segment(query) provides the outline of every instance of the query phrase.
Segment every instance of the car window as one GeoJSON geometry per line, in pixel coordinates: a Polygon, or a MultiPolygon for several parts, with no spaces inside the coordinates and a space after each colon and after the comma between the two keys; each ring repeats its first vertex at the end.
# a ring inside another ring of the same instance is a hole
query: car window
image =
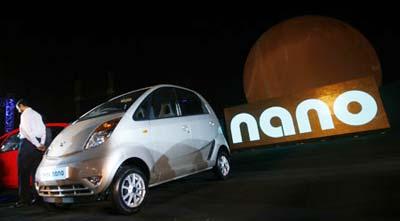
{"type": "Polygon", "coordinates": [[[7,138],[3,143],[1,147],[0,152],[5,152],[9,151],[16,150],[19,148],[20,138],[19,140],[18,133],[7,138]]]}
{"type": "Polygon", "coordinates": [[[193,92],[181,89],[176,89],[177,97],[177,101],[179,105],[181,110],[182,116],[187,116],[201,114],[208,114],[208,112],[200,98],[195,94],[193,92]]]}
{"type": "Polygon", "coordinates": [[[150,118],[150,105],[149,100],[147,97],[139,106],[136,110],[134,114],[133,119],[137,121],[144,120],[149,120],[150,118]]]}
{"type": "Polygon", "coordinates": [[[158,89],[151,94],[150,105],[150,111],[149,109],[151,119],[160,119],[165,118],[176,117],[177,115],[176,104],[176,97],[175,92],[173,88],[169,88],[165,87],[167,88],[162,88],[158,89]]]}
{"type": "Polygon", "coordinates": [[[80,121],[100,116],[121,112],[126,112],[129,107],[148,89],[146,88],[129,93],[122,96],[119,96],[108,101],[98,106],[89,112],[85,114],[78,119],[78,121],[80,121]]]}

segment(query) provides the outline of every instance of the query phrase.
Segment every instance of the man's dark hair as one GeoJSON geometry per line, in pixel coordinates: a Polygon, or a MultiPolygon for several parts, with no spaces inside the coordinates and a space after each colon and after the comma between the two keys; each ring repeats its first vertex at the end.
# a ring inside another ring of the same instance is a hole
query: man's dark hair
{"type": "Polygon", "coordinates": [[[16,106],[22,105],[26,106],[30,106],[29,105],[26,99],[19,99],[16,104],[16,106]]]}

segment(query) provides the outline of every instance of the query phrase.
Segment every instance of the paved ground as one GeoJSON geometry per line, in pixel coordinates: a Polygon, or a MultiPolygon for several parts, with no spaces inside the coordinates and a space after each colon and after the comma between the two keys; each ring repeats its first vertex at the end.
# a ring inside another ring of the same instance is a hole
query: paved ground
{"type": "Polygon", "coordinates": [[[13,191],[3,191],[0,195],[0,220],[156,220],[210,220],[339,220],[400,220],[400,132],[391,131],[384,134],[376,134],[286,146],[275,148],[253,150],[233,153],[233,175],[228,181],[215,181],[211,173],[203,173],[151,189],[151,196],[144,209],[134,216],[121,216],[113,213],[108,203],[104,202],[76,205],[65,211],[50,211],[38,206],[21,209],[13,209],[7,208],[15,195],[13,191]]]}

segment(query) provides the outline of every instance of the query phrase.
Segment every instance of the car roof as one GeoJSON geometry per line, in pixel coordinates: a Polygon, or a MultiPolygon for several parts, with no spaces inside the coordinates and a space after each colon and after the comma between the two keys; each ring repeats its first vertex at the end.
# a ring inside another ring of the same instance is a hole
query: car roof
{"type": "Polygon", "coordinates": [[[159,85],[155,85],[138,89],[130,91],[125,93],[112,98],[107,101],[111,101],[114,100],[131,93],[142,90],[147,90],[151,89],[155,90],[159,88],[166,87],[171,87],[178,88],[190,91],[196,93],[198,93],[190,89],[184,87],[171,84],[157,84],[159,85]]]}

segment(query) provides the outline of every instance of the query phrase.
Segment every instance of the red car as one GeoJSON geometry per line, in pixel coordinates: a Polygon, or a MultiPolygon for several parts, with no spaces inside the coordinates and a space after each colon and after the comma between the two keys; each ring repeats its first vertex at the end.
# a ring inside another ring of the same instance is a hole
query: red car
{"type": "MultiPolygon", "coordinates": [[[[17,163],[19,143],[18,132],[19,134],[19,129],[16,129],[7,133],[0,137],[0,186],[7,188],[18,188],[18,167],[17,163]]],[[[46,123],[47,130],[47,134],[50,135],[45,138],[53,140],[52,139],[63,129],[69,125],[68,123],[46,123]]]]}

